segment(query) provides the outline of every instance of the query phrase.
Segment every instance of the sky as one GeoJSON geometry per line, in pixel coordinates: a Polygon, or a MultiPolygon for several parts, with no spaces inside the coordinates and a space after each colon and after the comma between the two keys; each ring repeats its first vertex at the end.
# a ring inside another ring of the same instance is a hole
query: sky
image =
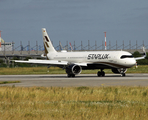
{"type": "Polygon", "coordinates": [[[116,40],[119,45],[124,43],[128,45],[130,40],[132,45],[135,45],[137,40],[138,45],[142,45],[144,40],[144,45],[148,45],[148,0],[141,0],[143,1],[137,0],[10,0],[0,0],[0,25],[1,35],[5,42],[14,42],[16,47],[20,45],[20,40],[24,46],[28,44],[29,40],[31,46],[35,46],[37,41],[39,45],[43,45],[42,37],[41,28],[46,28],[49,36],[54,46],[59,46],[59,40],[63,46],[68,42],[74,43],[75,40],[76,47],[80,45],[82,40],[83,46],[88,45],[88,40],[90,40],[90,45],[93,46],[97,40],[97,46],[101,45],[104,40],[104,32],[106,31],[107,46],[110,40],[111,45],[116,45],[116,40]]]}

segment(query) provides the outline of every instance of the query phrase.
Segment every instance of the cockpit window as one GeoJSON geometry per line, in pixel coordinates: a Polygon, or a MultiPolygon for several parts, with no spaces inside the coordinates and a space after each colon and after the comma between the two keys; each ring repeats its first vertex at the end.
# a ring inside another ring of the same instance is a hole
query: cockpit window
{"type": "Polygon", "coordinates": [[[133,58],[133,55],[122,55],[120,58],[122,59],[127,58],[133,58]]]}

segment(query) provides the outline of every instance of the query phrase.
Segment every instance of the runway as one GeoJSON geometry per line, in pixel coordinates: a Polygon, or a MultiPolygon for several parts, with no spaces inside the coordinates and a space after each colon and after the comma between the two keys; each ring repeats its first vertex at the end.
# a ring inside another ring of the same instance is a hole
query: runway
{"type": "Polygon", "coordinates": [[[97,77],[96,74],[81,74],[77,76],[74,78],[68,78],[66,74],[59,74],[51,75],[47,74],[49,75],[0,75],[0,81],[21,81],[21,83],[3,84],[0,85],[1,86],[11,86],[13,85],[23,87],[41,86],[49,87],[53,86],[62,87],[81,86],[148,86],[148,74],[126,74],[126,77],[121,77],[120,75],[112,74],[106,74],[106,76],[104,77],[97,77]]]}

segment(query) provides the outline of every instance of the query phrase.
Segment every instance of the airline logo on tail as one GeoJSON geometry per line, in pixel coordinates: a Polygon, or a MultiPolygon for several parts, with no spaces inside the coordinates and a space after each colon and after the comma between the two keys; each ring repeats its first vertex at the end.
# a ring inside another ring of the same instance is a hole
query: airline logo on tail
{"type": "Polygon", "coordinates": [[[42,28],[43,41],[45,50],[45,55],[46,55],[50,52],[55,52],[56,53],[57,52],[54,48],[51,42],[49,37],[45,28],[42,28]]]}
{"type": "Polygon", "coordinates": [[[46,35],[45,37],[46,41],[49,42],[48,38],[47,37],[46,35]]]}

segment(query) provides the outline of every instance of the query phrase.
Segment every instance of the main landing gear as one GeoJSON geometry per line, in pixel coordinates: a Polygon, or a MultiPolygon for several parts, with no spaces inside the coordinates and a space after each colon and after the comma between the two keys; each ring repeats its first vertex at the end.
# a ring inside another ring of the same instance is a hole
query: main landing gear
{"type": "Polygon", "coordinates": [[[75,77],[75,74],[67,74],[67,77],[75,77]]]}
{"type": "Polygon", "coordinates": [[[105,76],[105,72],[102,70],[100,71],[98,71],[97,76],[100,77],[102,76],[103,78],[105,76]]]}

